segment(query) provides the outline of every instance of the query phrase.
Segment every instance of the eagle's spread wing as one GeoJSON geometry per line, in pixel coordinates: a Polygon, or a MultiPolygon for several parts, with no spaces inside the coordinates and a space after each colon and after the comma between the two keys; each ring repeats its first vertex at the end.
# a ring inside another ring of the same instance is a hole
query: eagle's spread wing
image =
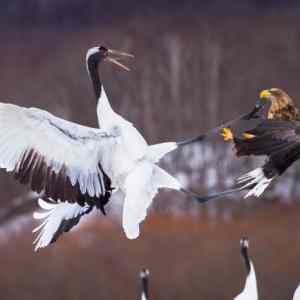
{"type": "Polygon", "coordinates": [[[253,155],[266,155],[270,157],[276,156],[280,155],[284,153],[292,152],[292,149],[300,148],[300,132],[299,128],[300,124],[297,122],[286,121],[268,120],[264,120],[255,128],[247,132],[250,136],[250,138],[239,138],[235,137],[234,140],[237,153],[238,156],[253,155]]]}
{"type": "Polygon", "coordinates": [[[252,171],[244,175],[236,180],[243,186],[239,189],[250,189],[246,196],[247,197],[253,195],[259,197],[269,185],[273,179],[285,172],[287,168],[300,158],[300,126],[299,122],[289,121],[266,120],[249,133],[253,135],[253,137],[249,139],[235,139],[235,144],[238,155],[266,155],[267,159],[263,166],[252,171]]]}

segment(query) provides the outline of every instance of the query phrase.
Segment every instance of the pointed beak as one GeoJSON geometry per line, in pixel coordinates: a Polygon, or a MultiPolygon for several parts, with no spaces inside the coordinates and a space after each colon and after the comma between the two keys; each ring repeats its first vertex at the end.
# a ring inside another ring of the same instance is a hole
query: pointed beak
{"type": "Polygon", "coordinates": [[[112,55],[127,57],[134,58],[134,55],[124,52],[112,49],[108,49],[108,53],[112,55]]]}
{"type": "Polygon", "coordinates": [[[116,50],[110,49],[108,49],[108,55],[106,58],[106,60],[110,62],[127,71],[130,71],[130,69],[125,65],[119,61],[120,59],[125,57],[129,58],[133,58],[135,57],[131,54],[124,52],[116,50]]]}
{"type": "Polygon", "coordinates": [[[269,90],[264,90],[260,92],[259,98],[262,99],[268,98],[272,95],[271,94],[269,90]]]}

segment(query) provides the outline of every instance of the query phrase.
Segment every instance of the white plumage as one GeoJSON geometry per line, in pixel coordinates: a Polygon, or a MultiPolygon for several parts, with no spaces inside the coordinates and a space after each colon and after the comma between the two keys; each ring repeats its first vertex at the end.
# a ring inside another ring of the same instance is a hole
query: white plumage
{"type": "MultiPolygon", "coordinates": [[[[81,206],[77,203],[59,202],[47,202],[40,198],[38,201],[39,206],[43,209],[43,212],[35,212],[33,217],[38,220],[43,220],[41,224],[33,230],[34,233],[39,232],[34,242],[35,246],[35,250],[45,247],[52,241],[55,236],[55,233],[59,231],[60,226],[64,225],[64,221],[75,220],[73,226],[79,222],[79,218],[83,215],[91,211],[91,206],[87,205],[81,206]]],[[[64,228],[64,231],[68,230],[68,228],[64,228]]]]}
{"type": "Polygon", "coordinates": [[[273,179],[274,178],[267,178],[264,173],[262,168],[258,168],[238,178],[237,181],[238,184],[242,184],[242,187],[239,189],[241,190],[247,187],[253,186],[250,190],[243,198],[247,198],[253,195],[254,196],[259,197],[265,190],[269,185],[273,179]]]}
{"type": "Polygon", "coordinates": [[[129,173],[121,187],[121,188],[125,195],[123,211],[123,227],[127,237],[131,239],[137,238],[139,235],[139,224],[145,219],[147,210],[151,204],[154,197],[160,188],[166,188],[180,190],[182,185],[174,178],[159,167],[146,159],[138,163],[134,170],[129,173]]]}
{"type": "MultiPolygon", "coordinates": [[[[20,170],[22,161],[28,156],[30,150],[33,150],[40,159],[44,158],[44,163],[49,166],[57,175],[64,166],[66,174],[74,187],[78,183],[83,194],[88,193],[91,197],[98,196],[103,192],[102,185],[98,163],[100,159],[101,154],[107,143],[107,139],[111,138],[108,133],[100,129],[96,129],[83,126],[58,118],[45,111],[34,108],[26,108],[4,103],[0,103],[0,126],[1,130],[0,141],[0,166],[8,171],[13,171],[17,173],[20,170]]],[[[27,159],[34,159],[32,156],[27,159]]]]}

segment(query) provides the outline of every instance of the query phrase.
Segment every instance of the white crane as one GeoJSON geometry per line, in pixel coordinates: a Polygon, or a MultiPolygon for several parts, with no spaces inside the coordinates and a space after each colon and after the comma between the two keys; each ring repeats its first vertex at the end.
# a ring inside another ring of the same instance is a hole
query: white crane
{"type": "Polygon", "coordinates": [[[148,269],[142,269],[142,271],[140,273],[141,282],[142,286],[141,295],[141,300],[148,300],[149,298],[149,275],[150,273],[148,269]]]}
{"type": "MultiPolygon", "coordinates": [[[[246,268],[247,272],[247,277],[245,285],[243,290],[242,293],[235,297],[234,300],[256,300],[258,299],[258,295],[257,286],[256,276],[253,264],[248,253],[249,243],[248,239],[247,238],[243,238],[240,242],[241,246],[241,253],[245,261],[246,268]]],[[[293,300],[300,300],[300,285],[299,285],[294,293],[293,298],[293,300]]]]}
{"type": "Polygon", "coordinates": [[[104,214],[104,205],[109,201],[112,191],[119,190],[124,198],[123,217],[123,227],[128,239],[138,238],[139,232],[139,224],[145,219],[147,210],[159,188],[169,188],[187,193],[176,179],[156,165],[164,155],[182,145],[188,144],[189,141],[179,143],[171,142],[153,145],[148,145],[142,136],[132,124],[113,111],[99,77],[98,67],[101,61],[109,61],[126,70],[130,70],[118,61],[123,57],[132,57],[132,55],[100,46],[87,50],[86,61],[88,73],[91,80],[97,101],[97,112],[100,129],[87,127],[58,118],[47,112],[36,108],[26,108],[6,103],[0,103],[0,167],[14,173],[15,178],[25,184],[29,184],[32,190],[45,193],[43,199],[38,200],[39,205],[44,211],[34,213],[34,218],[44,220],[33,232],[38,232],[35,242],[35,250],[45,247],[56,240],[64,232],[68,231],[79,222],[81,216],[88,213],[95,207],[101,209],[104,214]]]}
{"type": "Polygon", "coordinates": [[[248,239],[247,238],[243,238],[240,242],[241,250],[242,257],[244,258],[247,274],[245,285],[243,290],[239,295],[234,298],[234,300],[258,300],[258,296],[257,285],[256,276],[253,264],[248,253],[249,243],[248,239]]]}

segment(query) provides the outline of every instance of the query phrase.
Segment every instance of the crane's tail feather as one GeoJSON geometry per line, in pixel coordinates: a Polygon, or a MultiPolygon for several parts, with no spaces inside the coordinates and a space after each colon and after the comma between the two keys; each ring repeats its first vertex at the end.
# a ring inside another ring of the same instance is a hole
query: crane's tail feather
{"type": "Polygon", "coordinates": [[[124,231],[128,239],[136,239],[140,233],[140,225],[146,217],[147,211],[151,204],[153,199],[158,192],[159,189],[166,188],[180,191],[181,185],[178,180],[169,174],[161,168],[146,161],[140,164],[127,178],[125,182],[125,190],[126,192],[123,209],[123,217],[122,222],[124,231]]]}

